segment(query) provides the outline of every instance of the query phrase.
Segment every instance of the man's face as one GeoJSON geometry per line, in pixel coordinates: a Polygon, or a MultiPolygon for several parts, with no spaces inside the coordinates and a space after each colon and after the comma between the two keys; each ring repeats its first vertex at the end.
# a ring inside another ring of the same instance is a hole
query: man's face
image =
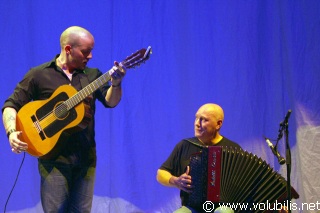
{"type": "Polygon", "coordinates": [[[94,45],[94,40],[89,37],[85,37],[80,39],[79,44],[74,46],[70,46],[69,65],[70,68],[75,69],[83,70],[87,65],[88,61],[92,58],[92,52],[94,45]]]}
{"type": "Polygon", "coordinates": [[[216,134],[220,128],[222,123],[222,121],[217,119],[215,115],[214,116],[214,112],[206,107],[201,107],[196,113],[194,125],[195,137],[199,138],[203,143],[210,141],[216,136],[216,134]]]}

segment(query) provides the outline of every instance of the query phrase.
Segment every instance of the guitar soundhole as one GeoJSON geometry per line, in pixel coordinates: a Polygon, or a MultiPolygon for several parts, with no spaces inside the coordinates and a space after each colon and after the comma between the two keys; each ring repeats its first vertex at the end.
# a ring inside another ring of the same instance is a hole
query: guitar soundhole
{"type": "Polygon", "coordinates": [[[63,104],[59,104],[55,109],[54,107],[54,114],[57,119],[65,119],[63,118],[67,117],[68,113],[67,105],[62,103],[63,104]]]}

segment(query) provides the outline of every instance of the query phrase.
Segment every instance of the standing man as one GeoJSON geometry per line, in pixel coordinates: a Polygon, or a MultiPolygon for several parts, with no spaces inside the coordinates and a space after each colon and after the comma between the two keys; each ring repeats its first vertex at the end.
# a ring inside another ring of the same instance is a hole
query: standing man
{"type": "MultiPolygon", "coordinates": [[[[82,212],[89,213],[91,209],[93,196],[96,164],[96,151],[94,122],[95,106],[95,101],[99,100],[105,107],[110,108],[115,107],[120,101],[122,95],[121,82],[125,74],[125,70],[118,62],[114,62],[114,71],[111,76],[111,85],[105,84],[87,98],[91,114],[91,118],[88,123],[87,127],[70,135],[62,133],[54,148],[47,154],[38,158],[38,166],[41,179],[41,199],[44,212],[82,212]]],[[[87,67],[87,64],[92,57],[92,51],[94,47],[94,38],[92,34],[83,27],[73,26],[66,29],[61,35],[60,40],[61,52],[50,61],[42,64],[29,70],[21,81],[17,85],[12,95],[6,100],[2,109],[3,115],[3,122],[12,151],[18,154],[28,150],[28,144],[20,140],[19,136],[24,134],[24,132],[16,130],[16,116],[18,111],[26,104],[31,101],[48,99],[59,86],[64,85],[71,85],[78,91],[102,75],[99,70],[87,67]]]]}
{"type": "MultiPolygon", "coordinates": [[[[175,147],[168,158],[157,171],[157,181],[165,186],[175,187],[180,189],[180,194],[182,205],[183,206],[174,212],[177,213],[192,213],[203,212],[203,209],[195,209],[187,205],[189,196],[192,189],[192,178],[189,174],[189,160],[191,155],[200,152],[203,146],[231,146],[240,149],[242,148],[236,143],[228,139],[220,134],[220,130],[222,126],[224,118],[224,114],[223,110],[218,104],[208,103],[200,107],[196,113],[194,125],[194,133],[195,137],[182,140],[175,147]]],[[[221,208],[220,210],[216,210],[215,213],[220,212],[228,213],[234,211],[229,208],[221,208]]]]}

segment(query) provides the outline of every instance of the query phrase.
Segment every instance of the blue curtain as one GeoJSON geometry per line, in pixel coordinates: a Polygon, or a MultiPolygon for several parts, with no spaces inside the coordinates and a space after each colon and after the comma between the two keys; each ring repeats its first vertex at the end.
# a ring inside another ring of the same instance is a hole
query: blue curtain
{"type": "MultiPolygon", "coordinates": [[[[29,68],[50,60],[60,51],[59,38],[62,31],[72,25],[86,27],[95,37],[96,43],[89,66],[108,71],[116,60],[120,61],[138,49],[152,46],[153,53],[148,61],[137,69],[129,69],[123,83],[124,94],[120,104],[115,109],[105,109],[98,104],[96,127],[96,135],[98,154],[97,177],[92,212],[170,212],[180,206],[178,189],[161,186],[156,180],[156,171],[170,153],[177,142],[184,138],[193,136],[193,124],[195,112],[204,103],[212,102],[221,105],[226,113],[222,131],[223,135],[239,143],[243,148],[267,161],[274,169],[286,177],[286,165],[281,167],[264,140],[264,136],[274,139],[278,136],[279,125],[290,108],[292,112],[289,121],[289,141],[292,158],[291,183],[301,196],[293,201],[297,209],[292,212],[316,212],[318,208],[309,206],[320,201],[319,163],[320,157],[320,95],[320,0],[284,0],[224,0],[155,1],[151,0],[120,1],[61,1],[25,1],[0,1],[1,17],[0,57],[2,72],[0,97],[3,103],[12,92],[15,86],[29,68]]],[[[39,177],[37,169],[37,159],[27,154],[7,207],[7,212],[41,212],[39,189],[39,177]]],[[[1,175],[0,190],[0,209],[4,209],[6,201],[14,184],[23,155],[12,154],[4,129],[1,127],[0,160],[1,175]]],[[[285,137],[279,143],[279,152],[285,157],[285,137]]]]}

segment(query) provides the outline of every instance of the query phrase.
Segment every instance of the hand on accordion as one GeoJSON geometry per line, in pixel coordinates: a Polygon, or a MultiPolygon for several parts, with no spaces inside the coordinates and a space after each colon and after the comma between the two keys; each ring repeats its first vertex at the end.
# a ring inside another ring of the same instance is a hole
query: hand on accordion
{"type": "Polygon", "coordinates": [[[172,176],[170,180],[171,183],[181,190],[185,191],[186,192],[190,193],[192,188],[191,181],[191,176],[189,174],[190,169],[188,165],[186,172],[182,174],[182,175],[178,177],[172,176]]]}

